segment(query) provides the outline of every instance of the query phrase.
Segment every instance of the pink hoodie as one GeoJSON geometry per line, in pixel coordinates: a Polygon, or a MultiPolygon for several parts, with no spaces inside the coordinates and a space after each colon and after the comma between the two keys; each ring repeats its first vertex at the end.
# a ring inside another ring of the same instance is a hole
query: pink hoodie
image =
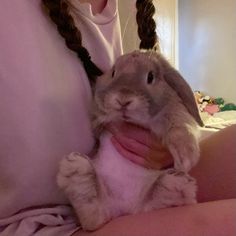
{"type": "MultiPolygon", "coordinates": [[[[58,188],[55,181],[59,161],[66,155],[73,151],[78,151],[82,153],[88,153],[94,144],[89,121],[88,108],[91,97],[91,93],[87,77],[81,64],[75,53],[69,50],[65,45],[64,41],[57,31],[55,26],[46,16],[41,8],[40,0],[1,0],[0,5],[0,144],[0,227],[15,221],[11,216],[25,209],[46,206],[69,204],[63,193],[58,188]]],[[[88,49],[93,60],[101,68],[105,70],[111,66],[117,56],[122,53],[119,19],[117,12],[117,0],[109,0],[103,12],[94,16],[88,3],[82,4],[77,0],[71,0],[71,11],[82,33],[84,46],[88,49]]],[[[28,217],[33,216],[37,210],[31,210],[28,217]]],[[[49,208],[54,212],[59,206],[49,208]]],[[[47,215],[51,211],[47,209],[47,215]]],[[[22,220],[23,216],[17,220],[22,220]]]]}

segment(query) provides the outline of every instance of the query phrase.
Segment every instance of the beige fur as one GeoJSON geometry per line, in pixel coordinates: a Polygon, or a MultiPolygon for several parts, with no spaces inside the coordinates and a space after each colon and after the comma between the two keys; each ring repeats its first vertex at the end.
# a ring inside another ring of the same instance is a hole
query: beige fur
{"type": "Polygon", "coordinates": [[[77,153],[72,153],[61,162],[58,178],[58,184],[65,192],[73,205],[82,226],[86,230],[94,230],[113,218],[118,216],[168,207],[192,204],[196,202],[196,187],[195,180],[186,173],[197,163],[199,157],[198,134],[197,124],[202,125],[193,94],[189,86],[177,71],[158,53],[136,51],[120,57],[112,69],[98,79],[95,89],[94,103],[92,107],[92,117],[95,133],[100,141],[99,149],[93,158],[77,153]],[[148,128],[158,136],[170,151],[174,160],[174,168],[166,170],[154,170],[146,169],[127,160],[118,153],[111,143],[109,133],[103,128],[107,123],[123,120],[148,128]]]}

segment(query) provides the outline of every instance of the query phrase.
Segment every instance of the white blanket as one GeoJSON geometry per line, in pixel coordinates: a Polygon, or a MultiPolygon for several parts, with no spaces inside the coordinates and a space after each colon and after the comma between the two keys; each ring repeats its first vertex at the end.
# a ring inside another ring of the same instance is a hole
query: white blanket
{"type": "Polygon", "coordinates": [[[33,236],[31,235],[38,236],[67,236],[71,235],[80,228],[76,223],[76,219],[71,208],[68,206],[56,206],[54,207],[42,208],[23,211],[17,214],[3,220],[0,220],[0,236],[33,236]]]}

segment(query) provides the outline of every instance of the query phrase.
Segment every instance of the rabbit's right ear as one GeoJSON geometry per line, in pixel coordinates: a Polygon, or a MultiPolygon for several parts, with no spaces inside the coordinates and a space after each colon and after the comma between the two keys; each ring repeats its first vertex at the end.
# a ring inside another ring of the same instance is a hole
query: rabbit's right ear
{"type": "Polygon", "coordinates": [[[161,62],[163,70],[163,75],[165,80],[171,88],[177,92],[178,96],[182,99],[183,103],[189,112],[195,119],[200,126],[204,126],[204,124],[200,116],[196,101],[193,92],[191,88],[178,71],[171,66],[167,60],[162,57],[158,60],[161,60],[161,62]]]}

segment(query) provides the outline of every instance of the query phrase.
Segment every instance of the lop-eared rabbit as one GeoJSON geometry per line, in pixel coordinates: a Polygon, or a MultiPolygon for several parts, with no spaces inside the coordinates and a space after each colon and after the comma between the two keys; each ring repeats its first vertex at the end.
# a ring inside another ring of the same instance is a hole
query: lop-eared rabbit
{"type": "Polygon", "coordinates": [[[91,116],[95,134],[99,140],[99,146],[95,155],[89,157],[79,153],[72,153],[63,159],[60,165],[60,169],[57,179],[60,188],[64,190],[74,209],[84,230],[95,230],[113,218],[123,215],[149,211],[162,208],[192,204],[196,203],[196,182],[187,172],[196,164],[199,158],[198,131],[198,125],[203,126],[191,88],[182,77],[161,54],[150,51],[145,52],[135,51],[118,58],[113,68],[97,79],[94,91],[94,96],[91,116]],[[148,169],[133,163],[120,155],[111,143],[111,135],[105,128],[108,123],[126,121],[151,130],[169,150],[173,157],[175,167],[163,170],[148,169]]]}

